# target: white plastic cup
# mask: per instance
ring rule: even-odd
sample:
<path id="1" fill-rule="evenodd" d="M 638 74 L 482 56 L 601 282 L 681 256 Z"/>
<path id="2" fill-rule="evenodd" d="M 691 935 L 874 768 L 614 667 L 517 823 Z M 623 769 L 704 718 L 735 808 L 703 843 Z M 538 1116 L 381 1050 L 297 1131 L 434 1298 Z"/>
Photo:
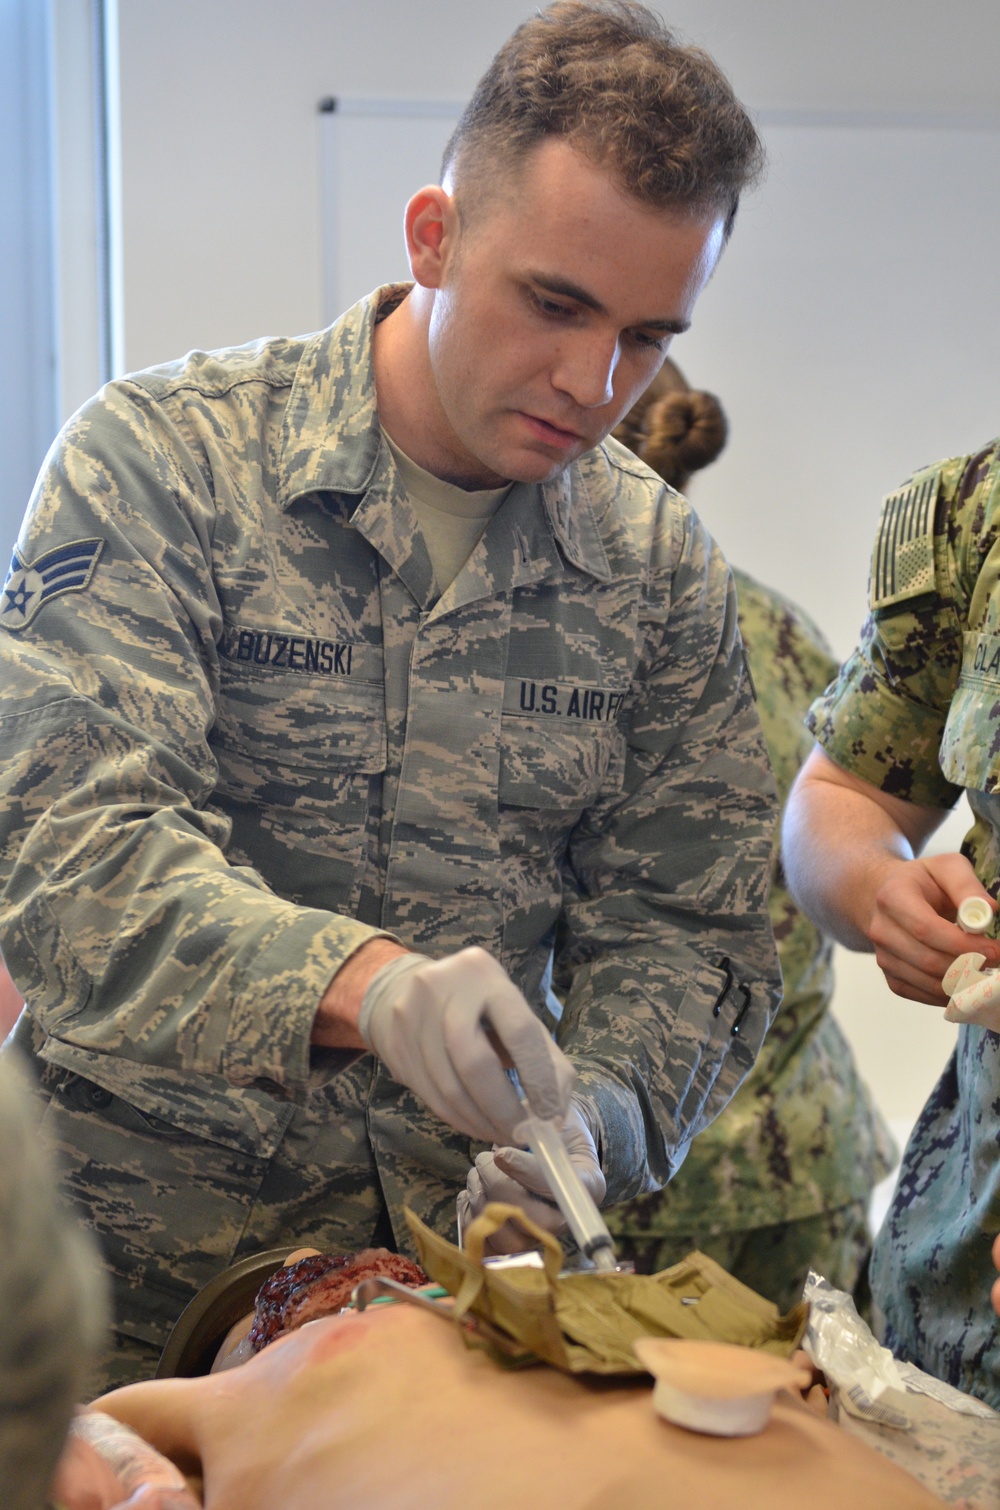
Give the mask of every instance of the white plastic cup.
<path id="1" fill-rule="evenodd" d="M 730 1437 L 756 1435 L 764 1429 L 771 1415 L 776 1392 L 772 1389 L 728 1399 L 710 1398 L 696 1395 L 679 1388 L 666 1379 L 658 1379 L 654 1385 L 653 1404 L 657 1414 L 673 1424 L 701 1434 Z"/>
<path id="2" fill-rule="evenodd" d="M 964 899 L 960 904 L 957 911 L 957 925 L 966 932 L 972 934 L 984 934 L 993 923 L 994 912 L 987 900 L 977 896 L 971 896 Z"/>
<path id="3" fill-rule="evenodd" d="M 718 1436 L 745 1436 L 758 1433 L 766 1427 L 778 1390 L 802 1391 L 809 1385 L 812 1370 L 799 1359 L 793 1361 L 757 1349 L 703 1339 L 683 1339 L 645 1336 L 635 1340 L 632 1347 L 641 1365 L 654 1376 L 653 1409 L 668 1422 L 692 1431 Z"/>

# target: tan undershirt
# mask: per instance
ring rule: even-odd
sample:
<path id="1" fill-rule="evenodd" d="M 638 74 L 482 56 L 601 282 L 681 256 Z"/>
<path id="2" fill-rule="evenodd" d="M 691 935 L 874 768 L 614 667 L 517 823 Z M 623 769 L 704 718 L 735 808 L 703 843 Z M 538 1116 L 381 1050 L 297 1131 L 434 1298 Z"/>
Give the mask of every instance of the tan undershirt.
<path id="1" fill-rule="evenodd" d="M 470 557 L 491 518 L 496 513 L 512 484 L 497 489 L 469 491 L 441 479 L 423 469 L 403 453 L 383 429 L 383 434 L 393 456 L 402 481 L 418 519 L 426 547 L 434 569 L 436 591 L 439 595 L 445 592 Z"/>

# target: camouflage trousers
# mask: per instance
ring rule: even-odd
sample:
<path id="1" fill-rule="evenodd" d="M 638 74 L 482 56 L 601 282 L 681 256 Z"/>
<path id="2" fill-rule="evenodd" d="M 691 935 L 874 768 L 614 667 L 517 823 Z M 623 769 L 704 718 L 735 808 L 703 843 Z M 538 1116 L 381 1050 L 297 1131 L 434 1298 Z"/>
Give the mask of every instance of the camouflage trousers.
<path id="1" fill-rule="evenodd" d="M 650 1211 L 650 1196 L 636 1201 L 606 1212 L 621 1257 L 632 1260 L 638 1273 L 654 1273 L 673 1265 L 695 1248 L 700 1250 L 753 1290 L 776 1304 L 783 1313 L 799 1300 L 810 1268 L 817 1270 L 835 1286 L 850 1293 L 866 1284 L 867 1263 L 872 1241 L 867 1218 L 867 1202 L 859 1201 L 809 1217 L 761 1227 L 712 1233 L 695 1230 L 685 1233 L 655 1231 L 655 1205 Z"/>
<path id="2" fill-rule="evenodd" d="M 339 1078 L 335 1089 L 337 1116 L 321 1088 L 296 1112 L 275 1155 L 263 1160 L 187 1135 L 181 1128 L 154 1125 L 134 1108 L 78 1076 L 44 1073 L 40 1134 L 58 1152 L 64 1196 L 98 1241 L 112 1288 L 112 1326 L 88 1384 L 87 1396 L 153 1376 L 170 1329 L 187 1303 L 218 1273 L 244 1256 L 300 1244 L 342 1252 L 379 1244 L 394 1245 L 373 1156 L 365 1138 L 366 1068 Z"/>
<path id="3" fill-rule="evenodd" d="M 221 1119 L 213 1123 L 199 1107 L 162 1100 L 162 1115 L 153 1115 L 83 1076 L 44 1059 L 40 1051 L 44 1038 L 23 1013 L 20 1032 L 37 1076 L 37 1132 L 57 1157 L 63 1196 L 96 1240 L 111 1286 L 112 1331 L 89 1394 L 152 1377 L 169 1334 L 184 1309 L 216 1276 L 241 1259 L 275 1249 L 305 1246 L 346 1254 L 374 1245 L 413 1251 L 402 1213 L 404 1203 L 442 1234 L 454 1231 L 455 1200 L 478 1148 L 436 1120 L 366 1054 L 345 1062 L 332 1051 L 313 1057 L 307 1093 L 301 1104 L 291 1107 L 276 1141 L 263 1143 Z"/>

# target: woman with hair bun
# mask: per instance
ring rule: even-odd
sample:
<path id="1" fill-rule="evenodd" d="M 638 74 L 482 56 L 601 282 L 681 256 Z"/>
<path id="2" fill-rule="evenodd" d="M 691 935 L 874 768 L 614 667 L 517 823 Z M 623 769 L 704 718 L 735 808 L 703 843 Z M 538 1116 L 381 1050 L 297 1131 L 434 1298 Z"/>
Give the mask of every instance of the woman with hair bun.
<path id="1" fill-rule="evenodd" d="M 653 382 L 613 432 L 614 436 L 636 454 L 678 492 L 685 492 L 691 475 L 716 460 L 728 438 L 728 422 L 719 400 L 708 392 L 690 389 L 677 366 L 668 357 Z"/>
<path id="2" fill-rule="evenodd" d="M 658 1272 L 697 1247 L 784 1310 L 797 1300 L 810 1267 L 849 1292 L 863 1279 L 871 1240 L 866 1213 L 872 1188 L 892 1167 L 895 1155 L 890 1135 L 856 1069 L 850 1048 L 828 1009 L 833 989 L 832 944 L 794 905 L 785 887 L 776 837 L 770 910 L 784 977 L 784 999 L 752 1073 L 729 1105 L 694 1141 L 684 1164 L 666 1188 L 605 1212 L 622 1253 L 642 1272 Z M 802 722 L 811 703 L 837 673 L 838 666 L 819 630 L 798 606 L 736 569 L 739 622 L 756 691 L 759 712 L 782 803 L 813 743 Z M 715 460 L 725 446 L 728 426 L 717 397 L 691 388 L 669 359 L 652 385 L 613 433 L 675 489 L 684 492 L 692 474 Z"/>

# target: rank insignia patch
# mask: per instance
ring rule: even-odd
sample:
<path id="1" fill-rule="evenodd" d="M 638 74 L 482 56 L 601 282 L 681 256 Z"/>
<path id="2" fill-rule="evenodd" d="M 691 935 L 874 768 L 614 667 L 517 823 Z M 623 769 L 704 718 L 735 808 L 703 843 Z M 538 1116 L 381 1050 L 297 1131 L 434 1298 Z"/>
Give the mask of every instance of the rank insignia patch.
<path id="1" fill-rule="evenodd" d="M 10 569 L 0 594 L 0 626 L 9 630 L 20 630 L 29 625 L 45 602 L 62 593 L 85 590 L 91 580 L 104 543 L 102 539 L 91 539 L 58 546 L 31 562 L 24 560 L 15 548 Z"/>

